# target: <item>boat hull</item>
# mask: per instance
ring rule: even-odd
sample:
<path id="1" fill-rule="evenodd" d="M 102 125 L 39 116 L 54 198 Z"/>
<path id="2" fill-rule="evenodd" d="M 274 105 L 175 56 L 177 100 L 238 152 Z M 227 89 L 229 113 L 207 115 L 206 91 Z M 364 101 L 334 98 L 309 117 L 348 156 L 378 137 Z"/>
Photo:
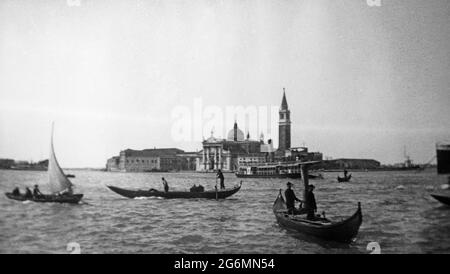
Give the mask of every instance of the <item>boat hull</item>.
<path id="1" fill-rule="evenodd" d="M 362 215 L 360 203 L 358 203 L 358 209 L 352 216 L 341 222 L 321 222 L 309 221 L 303 217 L 288 215 L 287 212 L 285 203 L 280 193 L 280 195 L 275 202 L 273 210 L 278 223 L 284 228 L 289 230 L 323 239 L 337 242 L 348 243 L 352 241 L 357 235 L 361 224 L 362 224 Z"/>
<path id="2" fill-rule="evenodd" d="M 79 203 L 83 196 L 83 194 L 65 195 L 44 195 L 37 197 L 28 198 L 23 195 L 14 195 L 11 193 L 5 193 L 6 196 L 10 199 L 16 200 L 19 201 L 30 201 L 44 203 L 66 203 L 75 204 Z"/>
<path id="3" fill-rule="evenodd" d="M 431 194 L 431 196 L 440 202 L 446 205 L 450 206 L 450 196 L 435 194 Z"/>
<path id="4" fill-rule="evenodd" d="M 116 193 L 122 196 L 133 199 L 133 198 L 146 197 L 157 197 L 169 199 L 189 199 L 193 198 L 214 199 L 224 199 L 231 196 L 239 191 L 241 187 L 242 182 L 240 185 L 230 189 L 214 191 L 195 192 L 181 191 L 172 191 L 166 192 L 160 191 L 138 190 L 129 190 L 117 187 L 111 186 L 106 186 L 111 190 Z"/>
<path id="5" fill-rule="evenodd" d="M 345 177 L 340 177 L 338 176 L 337 178 L 338 182 L 349 182 L 351 180 L 352 176 L 351 173 L 349 176 Z"/>

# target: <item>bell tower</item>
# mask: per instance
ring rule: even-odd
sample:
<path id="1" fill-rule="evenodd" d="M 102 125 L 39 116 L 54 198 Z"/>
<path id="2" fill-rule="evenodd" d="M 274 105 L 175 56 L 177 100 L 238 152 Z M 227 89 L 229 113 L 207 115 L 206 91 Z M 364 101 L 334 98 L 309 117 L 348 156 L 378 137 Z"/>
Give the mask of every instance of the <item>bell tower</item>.
<path id="1" fill-rule="evenodd" d="M 283 96 L 281 106 L 279 112 L 279 143 L 278 150 L 281 151 L 291 148 L 291 129 L 290 110 L 289 110 L 286 98 L 285 92 L 285 88 L 283 88 Z"/>

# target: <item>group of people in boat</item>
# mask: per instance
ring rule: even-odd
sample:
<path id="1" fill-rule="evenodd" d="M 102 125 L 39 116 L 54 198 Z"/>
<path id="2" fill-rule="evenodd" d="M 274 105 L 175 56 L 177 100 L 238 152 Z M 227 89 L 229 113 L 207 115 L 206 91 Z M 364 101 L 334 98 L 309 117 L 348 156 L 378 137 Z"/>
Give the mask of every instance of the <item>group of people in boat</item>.
<path id="1" fill-rule="evenodd" d="M 33 191 L 28 187 L 25 188 L 25 192 L 24 194 L 25 198 L 36 198 L 44 195 L 40 192 L 39 187 L 38 185 L 34 185 Z M 15 187 L 12 192 L 12 194 L 16 196 L 20 196 L 22 195 L 20 191 L 19 187 Z"/>
<path id="2" fill-rule="evenodd" d="M 25 188 L 25 190 L 24 197 L 28 199 L 44 197 L 45 195 L 42 193 L 41 192 L 38 185 L 36 184 L 32 190 L 28 187 Z M 71 187 L 69 187 L 69 188 L 61 192 L 55 194 L 58 195 L 72 195 L 73 193 L 73 191 Z M 13 195 L 16 196 L 21 196 L 22 194 L 20 191 L 19 187 L 15 187 L 12 192 Z"/>
<path id="3" fill-rule="evenodd" d="M 220 189 L 225 189 L 225 185 L 224 183 L 225 179 L 221 169 L 218 169 L 217 173 L 216 174 L 217 179 L 219 179 L 220 183 Z M 194 186 L 190 188 L 190 192 L 204 192 L 204 188 L 202 185 L 196 186 L 194 183 Z M 169 185 L 167 181 L 163 176 L 162 178 L 162 182 L 164 190 L 165 193 L 169 192 Z M 159 191 L 153 188 L 152 188 L 148 191 Z"/>
<path id="4" fill-rule="evenodd" d="M 292 183 L 288 181 L 287 185 L 287 189 L 285 190 L 286 206 L 289 214 L 295 215 L 306 214 L 306 218 L 309 220 L 315 220 L 316 218 L 317 206 L 314 193 L 315 185 L 308 185 L 308 189 L 306 190 L 305 197 L 304 201 L 300 200 L 295 194 L 292 188 Z M 295 201 L 300 202 L 300 209 L 295 208 Z"/>

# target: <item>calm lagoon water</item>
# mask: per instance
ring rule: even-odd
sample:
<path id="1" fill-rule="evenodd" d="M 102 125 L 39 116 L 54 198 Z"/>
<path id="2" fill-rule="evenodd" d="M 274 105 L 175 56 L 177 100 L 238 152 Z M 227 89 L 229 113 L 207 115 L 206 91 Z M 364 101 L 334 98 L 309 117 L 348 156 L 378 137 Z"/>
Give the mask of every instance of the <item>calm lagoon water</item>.
<path id="1" fill-rule="evenodd" d="M 448 179 L 437 175 L 435 170 L 420 172 L 355 172 L 351 183 L 339 184 L 335 182 L 337 173 L 324 173 L 324 179 L 310 181 L 315 185 L 319 211 L 326 211 L 327 217 L 339 219 L 351 215 L 356 209 L 358 200 L 362 202 L 363 223 L 356 241 L 349 245 L 326 242 L 289 232 L 279 227 L 272 212 L 272 205 L 280 188 L 285 188 L 286 180 L 274 179 L 245 179 L 240 192 L 225 200 L 180 199 L 176 200 L 153 199 L 126 199 L 105 188 L 107 184 L 131 188 L 161 188 L 160 176 L 166 177 L 172 189 L 187 189 L 194 184 L 202 184 L 208 189 L 215 187 L 214 174 L 188 173 L 110 173 L 95 171 L 69 170 L 77 176 L 72 180 L 76 186 L 76 192 L 85 193 L 84 205 L 42 204 L 9 200 L 4 195 L 0 195 L 0 253 L 67 253 L 67 244 L 73 242 L 79 243 L 82 253 L 370 253 L 366 249 L 368 243 L 375 241 L 380 244 L 382 253 L 450 253 L 450 207 L 443 206 L 429 195 L 432 191 L 445 192 L 439 188 Z M 31 186 L 38 183 L 45 193 L 47 176 L 45 172 L 0 170 L 0 192 L 11 191 L 14 186 Z M 233 174 L 225 174 L 227 187 L 240 182 Z M 301 182 L 295 181 L 294 188 L 299 197 L 302 192 Z"/>

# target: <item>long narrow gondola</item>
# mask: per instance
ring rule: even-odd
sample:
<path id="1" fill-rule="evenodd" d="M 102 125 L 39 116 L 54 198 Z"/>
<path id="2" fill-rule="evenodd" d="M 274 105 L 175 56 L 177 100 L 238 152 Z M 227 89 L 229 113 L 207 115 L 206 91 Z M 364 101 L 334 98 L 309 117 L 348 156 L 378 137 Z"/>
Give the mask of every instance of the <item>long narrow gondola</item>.
<path id="1" fill-rule="evenodd" d="M 186 199 L 193 198 L 216 199 L 224 199 L 236 193 L 240 190 L 242 184 L 241 180 L 240 184 L 230 189 L 220 190 L 215 190 L 200 192 L 178 191 L 170 191 L 168 192 L 152 190 L 129 190 L 117 187 L 111 186 L 106 186 L 114 192 L 118 194 L 128 198 L 151 197 L 159 197 L 169 199 L 179 199 L 183 198 Z"/>
<path id="2" fill-rule="evenodd" d="M 362 222 L 362 214 L 361 205 L 359 202 L 357 211 L 350 217 L 343 221 L 337 222 L 333 222 L 325 218 L 323 218 L 317 221 L 313 221 L 307 220 L 305 215 L 292 215 L 288 214 L 285 202 L 281 194 L 281 189 L 279 194 L 273 205 L 273 211 L 279 224 L 283 227 L 290 230 L 328 240 L 347 243 L 352 241 L 356 236 L 359 230 L 359 228 Z"/>

